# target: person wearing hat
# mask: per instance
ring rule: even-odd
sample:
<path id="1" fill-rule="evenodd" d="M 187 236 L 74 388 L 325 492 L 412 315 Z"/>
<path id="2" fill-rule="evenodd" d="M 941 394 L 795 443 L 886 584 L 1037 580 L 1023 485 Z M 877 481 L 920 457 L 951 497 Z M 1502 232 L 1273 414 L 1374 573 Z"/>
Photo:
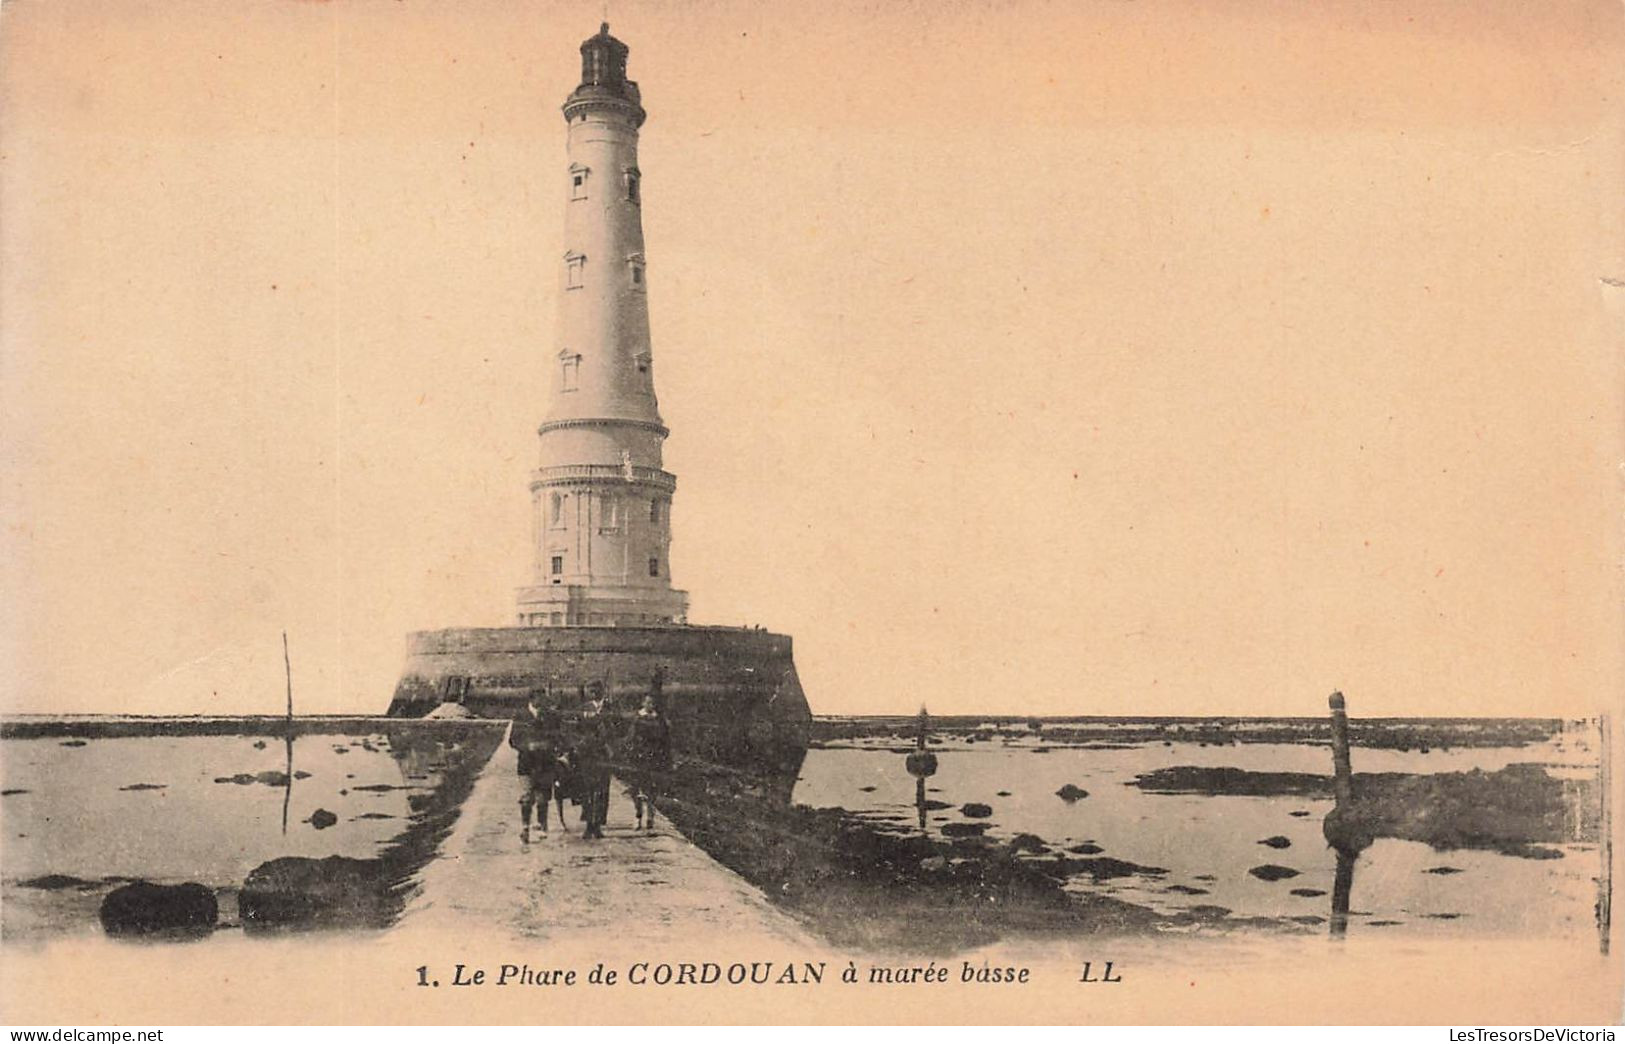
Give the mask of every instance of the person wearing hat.
<path id="1" fill-rule="evenodd" d="M 583 838 L 603 838 L 603 829 L 606 824 L 610 789 L 612 751 L 609 744 L 607 710 L 602 684 L 594 682 L 592 696 L 581 714 L 581 734 L 576 745 L 578 786 L 581 794 L 584 826 Z"/>
<path id="2" fill-rule="evenodd" d="M 670 728 L 658 706 L 656 692 L 645 694 L 641 707 L 631 722 L 625 747 L 632 776 L 637 827 L 652 831 L 655 815 L 655 797 L 662 782 L 670 770 L 671 753 Z"/>
<path id="3" fill-rule="evenodd" d="M 531 693 L 525 712 L 513 722 L 508 743 L 518 751 L 517 772 L 523 782 L 520 800 L 522 844 L 530 841 L 530 814 L 535 810 L 538 825 L 544 835 L 548 830 L 548 806 L 553 794 L 560 752 L 560 738 L 557 724 L 546 710 L 547 692 L 543 689 Z"/>

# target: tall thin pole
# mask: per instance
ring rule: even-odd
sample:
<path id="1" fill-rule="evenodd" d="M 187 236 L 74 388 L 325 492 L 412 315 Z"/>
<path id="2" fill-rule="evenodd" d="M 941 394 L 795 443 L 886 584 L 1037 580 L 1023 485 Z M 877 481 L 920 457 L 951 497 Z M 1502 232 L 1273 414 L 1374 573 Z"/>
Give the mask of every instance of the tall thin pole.
<path id="1" fill-rule="evenodd" d="M 288 730 L 290 736 L 293 718 L 293 695 L 291 681 L 291 661 L 289 655 L 287 632 L 283 629 L 282 636 L 284 651 L 287 698 L 286 711 Z"/>
<path id="2" fill-rule="evenodd" d="M 293 698 L 291 680 L 291 660 L 289 656 L 287 635 L 284 629 L 282 633 L 284 650 L 287 703 L 285 729 L 285 767 L 284 800 L 282 811 L 282 833 L 286 834 L 288 821 L 293 775 Z"/>
<path id="3" fill-rule="evenodd" d="M 1335 794 L 1338 805 L 1347 809 L 1352 802 L 1352 773 L 1345 699 L 1341 692 L 1335 692 L 1328 698 L 1331 715 Z"/>
<path id="4" fill-rule="evenodd" d="M 1330 934 L 1334 937 L 1342 937 L 1346 935 L 1348 923 L 1351 896 L 1357 855 L 1349 852 L 1339 851 L 1336 854 L 1336 866 L 1332 899 L 1332 907 L 1330 925 Z"/>
<path id="5" fill-rule="evenodd" d="M 1322 829 L 1327 842 L 1336 852 L 1336 872 L 1332 901 L 1331 936 L 1341 938 L 1347 931 L 1350 901 L 1357 857 L 1373 840 L 1371 825 L 1362 820 L 1354 805 L 1349 735 L 1345 698 L 1341 692 L 1333 692 L 1329 698 L 1332 734 L 1335 806 L 1323 820 Z"/>

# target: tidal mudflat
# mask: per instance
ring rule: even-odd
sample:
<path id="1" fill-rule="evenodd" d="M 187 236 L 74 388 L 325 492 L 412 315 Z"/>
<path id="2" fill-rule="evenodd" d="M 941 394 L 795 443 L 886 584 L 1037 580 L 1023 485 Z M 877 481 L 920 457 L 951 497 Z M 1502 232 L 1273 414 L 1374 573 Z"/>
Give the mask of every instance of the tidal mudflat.
<path id="1" fill-rule="evenodd" d="M 1035 723 L 1022 719 L 931 723 L 938 768 L 922 788 L 906 769 L 909 723 L 849 719 L 823 724 L 823 739 L 802 764 L 792 803 L 860 822 L 921 861 L 893 876 L 894 910 L 909 904 L 905 880 L 947 879 L 1013 861 L 1058 883 L 1110 930 L 1153 933 L 1326 932 L 1337 861 L 1321 834 L 1321 821 L 1332 806 L 1330 753 L 1319 724 L 1312 721 Z M 1598 870 L 1595 731 L 1576 724 L 1518 721 L 1361 723 L 1371 747 L 1355 748 L 1356 785 L 1390 796 L 1391 823 L 1356 865 L 1348 931 L 1390 934 L 1548 936 L 1592 932 Z M 1042 930 L 1005 919 L 1007 933 Z M 1050 916 L 1064 925 L 1077 907 Z"/>
<path id="2" fill-rule="evenodd" d="M 66 729 L 32 725 L 0 743 L 0 821 L 5 833 L 0 859 L 0 931 L 8 943 L 103 931 L 97 916 L 107 894 L 138 880 L 160 885 L 201 884 L 216 896 L 222 930 L 246 927 L 238 905 L 245 882 L 256 869 L 279 859 L 285 868 L 336 857 L 352 878 L 348 927 L 375 928 L 390 924 L 411 887 L 412 876 L 433 853 L 476 774 L 501 736 L 500 724 L 347 722 L 343 731 L 325 732 L 307 719 L 291 744 L 274 735 L 222 733 L 211 723 L 138 728 L 126 721 Z"/>
<path id="3" fill-rule="evenodd" d="M 1331 756 L 1320 724 L 1309 720 L 1035 721 L 1024 719 L 931 722 L 927 759 L 918 758 L 910 719 L 823 719 L 812 748 L 774 765 L 722 766 L 688 752 L 662 778 L 638 780 L 631 765 L 616 772 L 659 793 L 662 815 L 680 834 L 826 943 L 855 950 L 947 954 L 993 943 L 1066 939 L 1328 933 L 1338 863 L 1320 831 L 1331 799 Z M 70 723 L 9 721 L 0 749 L 4 843 L 0 850 L 1 929 L 8 944 L 103 932 L 98 913 L 105 896 L 131 881 L 200 885 L 218 900 L 218 930 L 390 929 L 422 883 L 481 774 L 499 770 L 504 722 L 298 721 L 290 750 L 274 720 L 201 719 L 164 730 L 133 720 Z M 1358 788 L 1387 802 L 1376 842 L 1356 861 L 1347 932 L 1397 938 L 1573 936 L 1592 932 L 1598 868 L 1595 729 L 1555 722 L 1410 722 L 1362 724 L 1354 756 Z M 521 842 L 500 829 L 506 801 L 481 843 L 498 857 Z"/>

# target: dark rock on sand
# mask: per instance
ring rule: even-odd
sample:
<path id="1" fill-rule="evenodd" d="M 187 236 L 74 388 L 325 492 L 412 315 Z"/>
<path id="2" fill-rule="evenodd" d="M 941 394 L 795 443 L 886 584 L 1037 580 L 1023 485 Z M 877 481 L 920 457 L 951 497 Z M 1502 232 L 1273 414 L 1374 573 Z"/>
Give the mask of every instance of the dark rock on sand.
<path id="1" fill-rule="evenodd" d="M 1164 891 L 1172 894 L 1193 895 L 1203 895 L 1210 894 L 1209 890 L 1181 884 L 1177 884 L 1166 887 Z"/>
<path id="2" fill-rule="evenodd" d="M 127 792 L 132 791 L 144 791 L 165 789 L 168 784 L 146 783 L 137 783 L 120 787 L 119 790 Z"/>
<path id="3" fill-rule="evenodd" d="M 1297 876 L 1301 872 L 1295 869 L 1274 864 L 1267 864 L 1249 869 L 1249 874 L 1267 882 L 1273 882 Z"/>
<path id="4" fill-rule="evenodd" d="M 971 802 L 962 805 L 960 809 L 962 815 L 972 818 L 984 818 L 992 816 L 993 812 L 991 806 L 984 804 Z"/>
<path id="5" fill-rule="evenodd" d="M 949 837 L 979 837 L 988 829 L 991 824 L 983 823 L 972 823 L 950 822 L 944 824 L 941 829 L 944 836 Z"/>
<path id="6" fill-rule="evenodd" d="M 266 770 L 253 774 L 244 772 L 227 777 L 214 777 L 214 783 L 230 783 L 238 785 L 249 785 L 257 783 L 273 786 L 285 786 L 289 780 L 288 774 L 278 770 Z"/>
<path id="7" fill-rule="evenodd" d="M 1011 848 L 1018 852 L 1027 852 L 1037 854 L 1047 853 L 1049 849 L 1043 839 L 1030 833 L 1018 833 L 1010 842 Z"/>
<path id="8" fill-rule="evenodd" d="M 264 739 L 256 741 L 253 745 L 254 749 L 262 750 L 267 748 L 267 743 Z"/>
<path id="9" fill-rule="evenodd" d="M 1289 920 L 1299 924 L 1310 925 L 1317 925 L 1325 923 L 1325 919 L 1316 915 L 1296 915 L 1288 918 Z"/>
<path id="10" fill-rule="evenodd" d="M 934 800 L 928 800 L 924 803 L 924 807 L 929 811 L 938 811 L 948 809 L 954 807 L 950 804 L 945 802 Z"/>
<path id="11" fill-rule="evenodd" d="M 360 820 L 379 820 L 396 818 L 393 814 L 377 812 L 368 812 L 356 816 L 355 819 Z"/>
<path id="12" fill-rule="evenodd" d="M 1302 818 L 1309 817 L 1312 813 L 1307 810 L 1294 810 L 1288 813 L 1291 817 Z"/>
<path id="13" fill-rule="evenodd" d="M 1068 876 L 1086 874 L 1097 881 L 1130 876 L 1162 876 L 1169 872 L 1164 868 L 1145 866 L 1109 857 L 1074 859 L 1060 857 L 1056 859 L 1057 868 Z"/>
<path id="14" fill-rule="evenodd" d="M 871 793 L 879 789 L 873 785 L 867 785 L 869 786 L 860 787 L 858 791 L 866 793 Z"/>
<path id="15" fill-rule="evenodd" d="M 395 790 L 400 790 L 411 789 L 406 785 L 385 784 L 381 783 L 379 784 L 370 784 L 357 786 L 353 788 L 358 791 L 373 792 L 385 792 Z"/>
<path id="16" fill-rule="evenodd" d="M 334 825 L 339 821 L 335 813 L 325 809 L 317 809 L 307 821 L 317 830 L 325 829 Z"/>
<path id="17" fill-rule="evenodd" d="M 303 770 L 298 770 L 293 773 L 293 779 L 303 779 L 311 777 L 311 773 Z"/>
<path id="18" fill-rule="evenodd" d="M 115 889 L 104 898 L 100 908 L 100 920 L 107 934 L 119 935 L 177 931 L 205 932 L 212 929 L 218 918 L 218 905 L 213 891 L 202 884 L 160 885 L 138 880 Z"/>
<path id="19" fill-rule="evenodd" d="M 1446 865 L 1442 865 L 1425 869 L 1423 873 L 1443 876 L 1464 873 L 1462 869 Z"/>
<path id="20" fill-rule="evenodd" d="M 1513 845 L 1502 849 L 1503 854 L 1522 858 L 1540 860 L 1552 860 L 1564 858 L 1564 853 L 1558 849 L 1537 845 Z"/>
<path id="21" fill-rule="evenodd" d="M 1366 923 L 1368 927 L 1376 927 L 1399 926 L 1405 922 L 1394 920 L 1371 920 Z"/>
<path id="22" fill-rule="evenodd" d="M 1431 919 L 1446 920 L 1460 919 L 1463 915 L 1459 913 L 1449 912 L 1447 913 L 1428 913 L 1425 916 Z"/>
<path id="23" fill-rule="evenodd" d="M 18 788 L 11 788 L 9 789 L 0 790 L 0 797 L 21 795 L 29 793 L 28 789 Z"/>
<path id="24" fill-rule="evenodd" d="M 1417 774 L 1393 773 L 1354 774 L 1355 802 L 1328 814 L 1358 837 L 1386 837 L 1423 842 L 1440 851 L 1460 848 L 1487 849 L 1513 855 L 1525 855 L 1533 846 L 1597 840 L 1601 832 L 1596 780 L 1553 777 L 1537 764 L 1511 764 L 1496 772 L 1473 771 Z M 1291 796 L 1332 797 L 1332 777 L 1306 773 L 1253 772 L 1231 767 L 1178 766 L 1142 773 L 1130 784 L 1155 793 L 1215 796 Z"/>
<path id="25" fill-rule="evenodd" d="M 1188 908 L 1185 912 L 1198 918 L 1205 919 L 1217 919 L 1229 916 L 1232 912 L 1230 908 L 1209 904 L 1197 904 Z"/>
<path id="26" fill-rule="evenodd" d="M 1312 888 L 1295 888 L 1290 891 L 1290 895 L 1301 897 L 1309 898 L 1322 897 L 1327 893 L 1323 890 Z"/>
<path id="27" fill-rule="evenodd" d="M 1094 855 L 1102 853 L 1104 849 L 1098 845 L 1090 843 L 1083 843 L 1068 848 L 1067 851 L 1075 854 L 1084 855 Z"/>
<path id="28" fill-rule="evenodd" d="M 1060 788 L 1055 794 L 1068 802 L 1073 802 L 1088 797 L 1088 792 L 1082 788 L 1071 783 L 1067 783 Z"/>
<path id="29" fill-rule="evenodd" d="M 1003 797 L 1007 797 L 1011 796 L 1011 792 L 1002 790 L 996 792 L 996 796 Z"/>
<path id="30" fill-rule="evenodd" d="M 1259 841 L 1258 844 L 1266 846 L 1275 849 L 1284 849 L 1291 846 L 1291 841 L 1284 836 L 1276 835 Z"/>
<path id="31" fill-rule="evenodd" d="M 88 741 L 81 739 L 74 739 L 62 741 L 60 745 L 66 747 L 81 747 L 86 746 Z"/>
<path id="32" fill-rule="evenodd" d="M 285 856 L 260 865 L 247 875 L 238 898 L 244 928 L 250 930 L 281 926 L 332 927 L 388 923 L 390 890 L 383 862 L 334 856 L 323 859 Z"/>
<path id="33" fill-rule="evenodd" d="M 1195 794 L 1205 796 L 1280 796 L 1297 795 L 1328 798 L 1332 793 L 1332 777 L 1310 773 L 1278 772 L 1257 772 L 1231 767 L 1197 766 L 1173 766 L 1138 774 L 1131 785 L 1153 793 L 1166 794 Z"/>
<path id="34" fill-rule="evenodd" d="M 98 882 L 89 881 L 72 876 L 52 873 L 18 882 L 18 887 L 24 888 L 53 891 L 74 888 L 83 889 L 96 887 Z"/>

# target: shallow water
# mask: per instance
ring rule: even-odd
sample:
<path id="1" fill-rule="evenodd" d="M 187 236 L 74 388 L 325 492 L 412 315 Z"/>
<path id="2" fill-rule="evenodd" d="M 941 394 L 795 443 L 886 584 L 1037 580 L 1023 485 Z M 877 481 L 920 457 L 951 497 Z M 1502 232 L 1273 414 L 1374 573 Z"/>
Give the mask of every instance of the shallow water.
<path id="1" fill-rule="evenodd" d="M 951 807 L 928 812 L 926 830 L 937 837 L 949 823 L 987 822 L 987 837 L 1008 841 L 1023 833 L 1035 835 L 1057 851 L 1091 843 L 1105 856 L 1168 872 L 1095 880 L 1082 874 L 1069 880 L 1068 888 L 1108 895 L 1173 915 L 1202 906 L 1226 908 L 1233 917 L 1299 918 L 1308 930 L 1329 920 L 1336 858 L 1321 836 L 1321 822 L 1333 802 L 1299 797 L 1249 797 L 1153 794 L 1130 785 L 1137 774 L 1172 765 L 1227 766 L 1258 771 L 1330 773 L 1330 751 L 1324 747 L 1276 744 L 1205 746 L 1178 742 L 1109 749 L 1053 747 L 1039 754 L 1040 742 L 1026 738 L 1018 743 L 945 744 L 936 748 L 940 768 L 928 783 L 927 797 Z M 1558 845 L 1564 858 L 1540 860 L 1469 850 L 1442 852 L 1414 842 L 1381 838 L 1357 860 L 1349 931 L 1444 934 L 1568 935 L 1591 930 L 1600 857 L 1595 845 Z M 918 831 L 914 781 L 896 750 L 864 744 L 809 751 L 794 793 L 797 805 L 843 808 L 857 817 L 901 831 Z M 1357 772 L 1489 771 L 1520 762 L 1563 763 L 1565 774 L 1594 773 L 1573 743 L 1559 740 L 1537 746 L 1421 752 L 1355 749 Z M 1248 871 L 1267 864 L 1299 871 L 1278 881 L 1264 881 Z M 978 820 L 960 812 L 967 801 L 991 806 L 992 817 Z M 1070 803 L 1055 793 L 1069 782 L 1089 795 Z M 1289 846 L 1275 849 L 1259 842 L 1282 836 Z M 1292 895 L 1294 889 L 1316 889 L 1318 896 Z M 1425 873 L 1441 866 L 1461 872 Z"/>
<path id="2" fill-rule="evenodd" d="M 224 924 L 236 920 L 235 892 L 256 865 L 283 856 L 371 858 L 400 848 L 409 828 L 429 812 L 454 814 L 463 791 L 446 783 L 458 771 L 464 784 L 485 757 L 454 756 L 457 744 L 427 723 L 375 732 L 301 736 L 294 743 L 291 786 L 215 781 L 219 778 L 288 771 L 283 741 L 249 736 L 149 736 L 78 741 L 56 738 L 0 740 L 0 885 L 6 941 L 100 932 L 96 915 L 102 897 L 124 879 L 202 883 L 218 891 Z M 1137 774 L 1175 765 L 1224 766 L 1257 771 L 1330 774 L 1330 752 L 1324 745 L 1283 743 L 1203 744 L 1173 740 L 1121 746 L 1062 745 L 1026 731 L 979 742 L 943 732 L 932 740 L 939 764 L 926 796 L 949 807 L 928 812 L 925 831 L 937 838 L 949 824 L 988 823 L 987 838 L 1008 841 L 1029 833 L 1053 851 L 1125 861 L 1142 871 L 1102 880 L 1074 875 L 1067 889 L 1117 898 L 1169 916 L 1222 908 L 1228 917 L 1163 930 L 1205 933 L 1236 930 L 1238 918 L 1261 918 L 1305 932 L 1327 931 L 1335 860 L 1320 834 L 1329 799 L 1153 794 L 1130 785 Z M 1356 864 L 1349 932 L 1374 936 L 1570 936 L 1591 932 L 1600 857 L 1594 845 L 1561 845 L 1562 858 L 1539 860 L 1482 851 L 1436 851 L 1421 843 L 1382 839 Z M 831 808 L 893 833 L 919 832 L 914 779 L 904 770 L 904 741 L 890 736 L 808 750 L 791 799 L 797 806 Z M 1595 746 L 1580 735 L 1561 735 L 1531 746 L 1404 750 L 1355 748 L 1357 772 L 1456 772 L 1535 762 L 1564 777 L 1595 777 Z M 419 831 L 412 868 L 435 856 L 433 831 Z M 1265 881 L 1248 871 L 1268 864 L 1297 871 L 1283 880 Z M 320 830 L 309 821 L 318 808 L 333 812 L 338 822 Z M 992 807 L 986 820 L 962 814 L 967 801 Z M 1070 803 L 1055 794 L 1068 783 L 1089 794 Z M 48 875 L 65 875 L 53 888 L 27 886 Z M 1285 837 L 1284 848 L 1258 843 Z"/>
<path id="3" fill-rule="evenodd" d="M 243 773 L 287 773 L 289 762 L 283 740 L 248 736 L 155 736 L 69 741 L 54 738 L 5 740 L 0 748 L 0 778 L 7 793 L 0 801 L 0 881 L 5 903 L 3 930 L 8 939 L 44 934 L 98 931 L 95 915 L 102 897 L 125 878 L 163 883 L 198 882 L 217 890 L 228 903 L 251 869 L 280 856 L 373 858 L 408 828 L 414 814 L 441 783 L 449 747 L 436 740 L 392 743 L 385 733 L 367 735 L 304 735 L 293 742 L 291 786 L 215 781 Z M 44 888 L 28 885 L 48 875 L 65 875 L 84 884 Z M 309 821 L 319 808 L 334 813 L 338 822 L 320 830 Z M 235 912 L 223 906 L 222 918 L 229 921 Z"/>

